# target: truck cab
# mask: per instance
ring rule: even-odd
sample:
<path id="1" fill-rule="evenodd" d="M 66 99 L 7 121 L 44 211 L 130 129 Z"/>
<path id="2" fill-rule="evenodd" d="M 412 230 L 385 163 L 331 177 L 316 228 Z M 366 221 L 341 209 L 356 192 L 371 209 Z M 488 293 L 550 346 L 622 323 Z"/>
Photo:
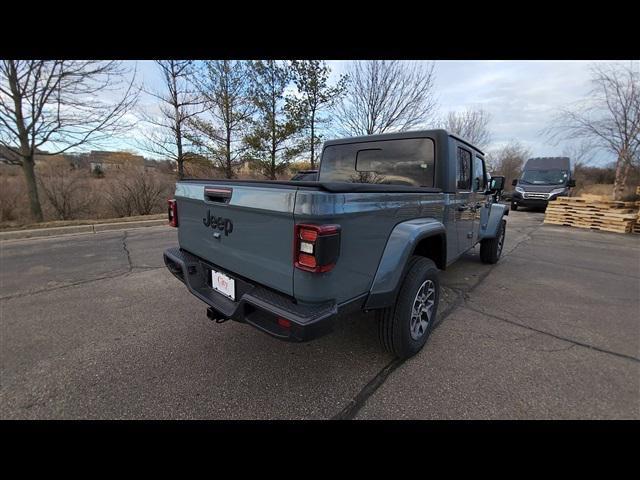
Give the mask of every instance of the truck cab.
<path id="1" fill-rule="evenodd" d="M 545 209 L 549 202 L 560 196 L 570 196 L 570 188 L 575 187 L 575 182 L 572 178 L 570 161 L 569 157 L 540 157 L 527 160 L 520 178 L 513 180 L 512 184 L 515 188 L 511 198 L 511 210 L 517 210 L 519 206 L 525 207 Z"/>

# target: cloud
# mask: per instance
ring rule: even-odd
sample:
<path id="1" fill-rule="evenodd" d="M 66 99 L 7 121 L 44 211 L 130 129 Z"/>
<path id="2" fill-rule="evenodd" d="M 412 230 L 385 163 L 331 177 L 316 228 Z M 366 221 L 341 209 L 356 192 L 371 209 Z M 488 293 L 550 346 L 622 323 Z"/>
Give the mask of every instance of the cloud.
<path id="1" fill-rule="evenodd" d="M 568 144 L 552 145 L 541 131 L 550 125 L 556 112 L 560 107 L 577 102 L 587 97 L 590 89 L 590 62 L 580 61 L 437 61 L 435 71 L 435 91 L 441 115 L 451 111 L 458 111 L 467 108 L 484 108 L 491 116 L 492 143 L 488 149 L 495 148 L 511 140 L 518 140 L 530 148 L 534 156 L 559 156 Z M 156 89 L 161 87 L 161 81 L 157 67 L 150 61 L 129 62 L 137 71 L 137 75 L 147 88 Z M 332 70 L 330 81 L 336 81 L 347 68 L 349 61 L 327 61 Z M 157 112 L 157 103 L 151 96 L 143 95 L 140 100 L 140 108 L 150 112 Z M 613 159 L 602 151 L 596 158 L 597 163 L 606 163 Z"/>

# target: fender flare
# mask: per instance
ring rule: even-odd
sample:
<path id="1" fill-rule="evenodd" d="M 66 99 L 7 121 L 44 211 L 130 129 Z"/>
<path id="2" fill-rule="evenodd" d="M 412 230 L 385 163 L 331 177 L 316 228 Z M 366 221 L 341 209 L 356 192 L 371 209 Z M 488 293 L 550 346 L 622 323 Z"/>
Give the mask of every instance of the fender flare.
<path id="1" fill-rule="evenodd" d="M 364 306 L 364 310 L 384 308 L 394 304 L 399 288 L 406 273 L 406 269 L 410 258 L 416 247 L 421 240 L 434 236 L 440 236 L 442 240 L 442 252 L 444 256 L 440 265 L 446 265 L 446 229 L 442 222 L 433 218 L 423 218 L 410 220 L 397 224 L 391 232 L 381 258 L 366 301 Z"/>
<path id="2" fill-rule="evenodd" d="M 496 238 L 500 224 L 503 217 L 509 215 L 509 206 L 496 203 L 492 203 L 490 209 L 483 209 L 480 219 L 480 228 L 478 234 L 478 240 Z"/>

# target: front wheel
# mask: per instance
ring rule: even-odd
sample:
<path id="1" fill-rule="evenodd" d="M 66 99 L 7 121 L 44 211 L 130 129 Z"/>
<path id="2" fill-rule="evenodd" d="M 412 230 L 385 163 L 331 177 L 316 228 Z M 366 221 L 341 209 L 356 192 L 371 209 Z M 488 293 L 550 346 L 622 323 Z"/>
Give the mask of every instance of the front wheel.
<path id="1" fill-rule="evenodd" d="M 517 211 L 518 209 L 518 205 L 516 203 L 512 202 L 511 203 L 511 210 Z"/>
<path id="2" fill-rule="evenodd" d="M 405 359 L 414 355 L 420 351 L 426 342 L 434 326 L 438 307 L 440 290 L 438 270 L 434 262 L 430 259 L 414 255 L 410 260 L 409 268 L 402 284 L 395 306 L 377 311 L 379 335 L 382 346 L 396 357 Z"/>
<path id="3" fill-rule="evenodd" d="M 489 264 L 495 264 L 500 258 L 504 243 L 506 231 L 506 220 L 502 218 L 498 233 L 495 238 L 485 239 L 481 241 L 480 254 L 481 262 Z"/>

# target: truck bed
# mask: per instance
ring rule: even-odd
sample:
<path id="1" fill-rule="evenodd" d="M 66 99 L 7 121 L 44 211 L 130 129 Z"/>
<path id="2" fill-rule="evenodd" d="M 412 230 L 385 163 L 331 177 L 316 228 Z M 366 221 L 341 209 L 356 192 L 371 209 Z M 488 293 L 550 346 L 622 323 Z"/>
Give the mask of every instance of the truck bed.
<path id="1" fill-rule="evenodd" d="M 246 186 L 254 186 L 279 188 L 283 187 L 288 188 L 292 188 L 318 190 L 334 193 L 441 193 L 443 189 L 428 187 L 421 187 L 387 184 L 376 184 L 341 182 L 290 181 L 272 180 L 244 180 L 196 179 L 185 179 L 181 182 L 224 184 L 232 185 L 235 184 Z"/>

